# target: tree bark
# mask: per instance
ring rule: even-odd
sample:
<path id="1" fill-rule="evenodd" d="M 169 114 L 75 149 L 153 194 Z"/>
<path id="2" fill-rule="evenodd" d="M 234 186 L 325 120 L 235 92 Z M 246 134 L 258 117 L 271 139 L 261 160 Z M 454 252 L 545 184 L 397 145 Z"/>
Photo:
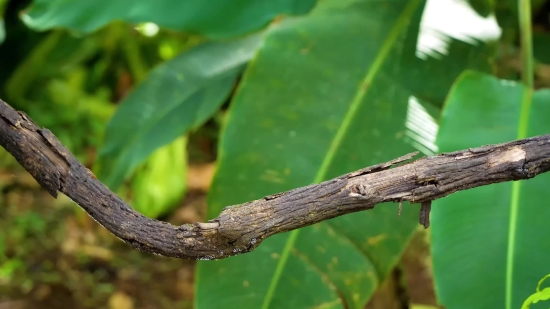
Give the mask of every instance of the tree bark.
<path id="1" fill-rule="evenodd" d="M 497 145 L 492 145 L 426 157 L 405 163 L 418 153 L 412 153 L 385 163 L 369 167 L 323 182 L 272 195 L 242 204 L 226 207 L 218 217 L 207 222 L 176 226 L 146 217 L 134 210 L 104 185 L 70 153 L 48 129 L 38 127 L 26 114 L 17 111 L 0 99 L 0 143 L 53 197 L 57 197 L 58 191 L 64 193 L 85 210 L 88 214 L 112 233 L 138 250 L 165 256 L 192 259 L 219 259 L 252 251 L 267 237 L 354 212 L 372 209 L 377 204 L 385 202 L 401 202 L 421 203 L 420 223 L 427 228 L 431 201 L 458 191 L 494 183 L 531 178 L 550 170 L 550 135 L 544 135 Z"/>

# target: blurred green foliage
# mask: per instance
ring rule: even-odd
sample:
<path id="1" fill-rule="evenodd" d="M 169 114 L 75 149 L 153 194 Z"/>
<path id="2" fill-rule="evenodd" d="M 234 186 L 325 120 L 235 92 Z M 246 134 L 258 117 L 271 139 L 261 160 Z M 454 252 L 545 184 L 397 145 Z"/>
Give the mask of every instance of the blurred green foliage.
<path id="1" fill-rule="evenodd" d="M 187 157 L 186 153 L 187 139 L 182 136 L 170 144 L 155 151 L 140 168 L 137 173 L 132 184 L 132 204 L 136 210 L 147 216 L 154 218 L 158 217 L 173 209 L 184 195 L 186 188 Z"/>
<path id="2" fill-rule="evenodd" d="M 99 154 L 97 169 L 98 177 L 107 185 L 113 189 L 117 188 L 129 174 L 155 150 L 190 130 L 198 128 L 215 113 L 230 94 L 237 79 L 254 53 L 261 39 L 261 35 L 253 35 L 231 42 L 221 42 L 205 43 L 193 48 L 158 66 L 121 102 L 106 131 L 107 138 Z"/>

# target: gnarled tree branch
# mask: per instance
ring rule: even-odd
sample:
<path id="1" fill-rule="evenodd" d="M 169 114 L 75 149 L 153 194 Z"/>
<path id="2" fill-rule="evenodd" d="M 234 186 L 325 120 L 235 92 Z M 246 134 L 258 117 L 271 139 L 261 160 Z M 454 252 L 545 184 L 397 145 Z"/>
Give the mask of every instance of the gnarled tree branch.
<path id="1" fill-rule="evenodd" d="M 377 203 L 408 201 L 414 203 L 422 203 L 421 223 L 427 227 L 430 201 L 458 191 L 499 182 L 531 178 L 550 169 L 550 134 L 497 145 L 487 146 L 422 158 L 390 169 L 394 166 L 412 158 L 416 153 L 354 172 L 320 183 L 276 194 L 242 204 L 226 207 L 218 217 L 207 222 L 176 226 L 148 218 L 135 211 L 104 185 L 68 151 L 50 131 L 39 127 L 25 113 L 16 111 L 6 103 L 0 100 L 0 143 L 52 196 L 57 197 L 57 191 L 64 193 L 84 209 L 88 214 L 112 233 L 138 250 L 166 256 L 193 259 L 219 259 L 251 251 L 269 236 L 307 226 L 328 219 L 350 213 L 374 208 Z"/>

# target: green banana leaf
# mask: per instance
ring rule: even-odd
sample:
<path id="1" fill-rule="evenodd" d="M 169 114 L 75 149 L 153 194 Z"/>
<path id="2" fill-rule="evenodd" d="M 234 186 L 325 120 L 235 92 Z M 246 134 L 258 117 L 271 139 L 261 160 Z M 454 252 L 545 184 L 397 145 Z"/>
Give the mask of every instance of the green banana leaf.
<path id="1" fill-rule="evenodd" d="M 539 279 L 547 274 L 550 266 L 550 220 L 549 195 L 550 175 L 545 174 L 526 181 L 501 183 L 460 192 L 435 202 L 432 208 L 433 267 L 438 299 L 447 309 L 460 308 L 520 308 L 524 300 L 528 298 Z M 443 112 L 437 142 L 441 153 L 489 144 L 505 142 L 524 137 L 550 133 L 550 90 L 542 90 L 534 93 L 515 82 L 503 80 L 477 72 L 467 72 L 459 78 L 450 93 Z M 522 108 L 530 111 L 530 117 L 519 115 Z"/>
<path id="2" fill-rule="evenodd" d="M 309 11 L 315 3 L 315 0 L 295 0 L 273 1 L 243 0 L 188 0 L 184 1 L 168 0 L 107 0 L 34 0 L 31 6 L 22 16 L 23 21 L 30 27 L 36 30 L 46 30 L 58 27 L 65 27 L 74 31 L 87 33 L 95 30 L 114 20 L 123 20 L 131 23 L 150 22 L 156 23 L 162 27 L 203 35 L 212 38 L 224 38 L 237 36 L 257 30 L 264 26 L 277 16 L 282 14 L 295 15 L 303 14 Z"/>
<path id="3" fill-rule="evenodd" d="M 214 217 L 226 206 L 244 202 L 270 194 L 322 181 L 356 169 L 388 160 L 414 150 L 407 142 L 407 119 L 410 107 L 410 93 L 398 83 L 398 77 L 402 72 L 400 56 L 416 52 L 416 41 L 405 45 L 409 29 L 417 29 L 424 3 L 420 0 L 376 1 L 323 0 L 308 16 L 288 20 L 269 30 L 256 58 L 251 61 L 230 108 L 221 140 L 218 170 L 211 188 L 208 215 Z M 362 308 L 399 259 L 417 223 L 418 207 L 405 207 L 401 217 L 397 217 L 397 205 L 381 205 L 373 210 L 341 217 L 309 227 L 272 237 L 263 242 L 254 252 L 220 261 L 199 263 L 196 278 L 196 308 L 224 308 L 237 306 L 244 308 Z"/>
<path id="4" fill-rule="evenodd" d="M 262 33 L 231 41 L 205 43 L 187 51 L 155 68 L 123 101 L 112 118 L 106 130 L 104 146 L 100 149 L 96 174 L 110 189 L 116 189 L 133 170 L 158 148 L 171 142 L 190 129 L 198 127 L 215 113 L 231 92 L 238 77 L 256 50 L 261 41 Z"/>

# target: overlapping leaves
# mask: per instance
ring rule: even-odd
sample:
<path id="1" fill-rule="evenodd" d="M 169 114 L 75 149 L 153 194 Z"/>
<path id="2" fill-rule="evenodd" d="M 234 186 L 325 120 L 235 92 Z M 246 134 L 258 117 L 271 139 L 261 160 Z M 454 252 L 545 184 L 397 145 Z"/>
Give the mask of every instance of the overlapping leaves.
<path id="1" fill-rule="evenodd" d="M 548 257 L 550 253 L 550 242 L 548 242 L 550 209 L 547 205 L 550 176 L 546 174 L 527 181 L 502 183 L 460 192 L 434 203 L 432 218 L 433 255 L 436 286 L 439 300 L 447 308 L 519 308 L 523 302 L 532 292 L 532 288 L 539 279 L 547 274 Z M 533 93 L 519 84 L 478 73 L 469 72 L 463 75 L 457 82 L 449 96 L 442 116 L 438 144 L 441 151 L 452 151 L 469 147 L 504 142 L 524 137 L 518 133 L 527 131 L 527 137 L 550 133 L 550 90 L 542 90 Z M 520 108 L 530 106 L 530 117 L 520 118 Z"/>

